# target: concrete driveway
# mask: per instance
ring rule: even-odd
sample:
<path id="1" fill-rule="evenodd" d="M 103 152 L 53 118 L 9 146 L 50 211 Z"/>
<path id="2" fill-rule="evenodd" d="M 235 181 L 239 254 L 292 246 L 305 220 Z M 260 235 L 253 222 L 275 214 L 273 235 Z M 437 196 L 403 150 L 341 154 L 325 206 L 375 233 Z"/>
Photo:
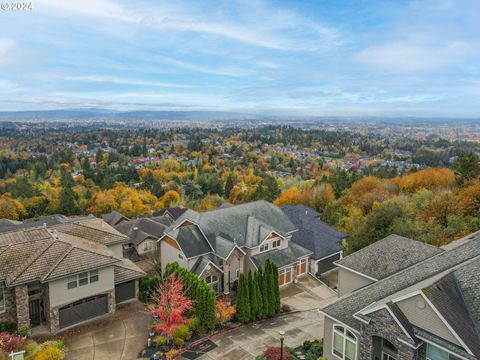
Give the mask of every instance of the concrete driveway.
<path id="1" fill-rule="evenodd" d="M 327 287 L 315 279 L 309 276 L 305 276 L 296 284 L 289 285 L 281 290 L 282 302 L 290 305 L 293 311 L 284 315 L 258 323 L 252 324 L 213 336 L 211 339 L 218 347 L 202 356 L 202 360 L 220 359 L 231 360 L 253 359 L 264 351 L 268 346 L 280 346 L 280 331 L 284 331 L 285 345 L 293 348 L 301 345 L 306 340 L 312 340 L 323 336 L 324 317 L 317 310 L 336 300 L 336 294 Z"/>
<path id="2" fill-rule="evenodd" d="M 148 333 L 148 327 L 150 319 L 149 315 L 144 313 L 144 307 L 140 302 L 128 303 L 130 304 L 119 305 L 116 312 L 112 315 L 100 320 L 85 325 L 75 329 L 62 335 L 68 350 L 66 360 L 111 360 L 109 359 L 127 360 L 136 359 L 139 352 L 144 348 Z"/>

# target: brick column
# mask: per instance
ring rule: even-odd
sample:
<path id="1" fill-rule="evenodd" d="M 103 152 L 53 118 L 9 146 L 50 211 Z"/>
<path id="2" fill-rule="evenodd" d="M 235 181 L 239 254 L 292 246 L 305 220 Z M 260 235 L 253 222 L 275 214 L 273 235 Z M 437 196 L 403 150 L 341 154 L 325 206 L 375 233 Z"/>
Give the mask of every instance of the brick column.
<path id="1" fill-rule="evenodd" d="M 28 289 L 26 285 L 20 285 L 15 287 L 15 297 L 17 317 L 17 325 L 19 328 L 21 327 L 30 325 L 29 309 L 28 294 Z"/>

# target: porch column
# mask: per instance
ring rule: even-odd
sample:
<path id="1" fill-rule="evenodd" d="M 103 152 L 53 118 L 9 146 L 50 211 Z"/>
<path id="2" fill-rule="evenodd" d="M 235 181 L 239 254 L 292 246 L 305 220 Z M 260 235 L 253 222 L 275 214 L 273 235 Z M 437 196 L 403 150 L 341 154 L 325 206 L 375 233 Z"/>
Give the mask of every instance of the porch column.
<path id="1" fill-rule="evenodd" d="M 15 287 L 15 298 L 17 317 L 17 324 L 18 328 L 30 325 L 29 308 L 28 289 L 26 285 L 19 285 Z"/>

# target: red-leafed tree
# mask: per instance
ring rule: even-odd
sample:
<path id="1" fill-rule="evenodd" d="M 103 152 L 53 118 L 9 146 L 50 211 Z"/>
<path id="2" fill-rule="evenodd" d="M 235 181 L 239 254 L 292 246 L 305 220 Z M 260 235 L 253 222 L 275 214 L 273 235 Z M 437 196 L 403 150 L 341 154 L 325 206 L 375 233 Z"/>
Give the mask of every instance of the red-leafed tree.
<path id="1" fill-rule="evenodd" d="M 157 294 L 153 299 L 155 302 L 155 306 L 151 311 L 152 315 L 158 320 L 154 328 L 155 332 L 160 333 L 167 338 L 168 342 L 171 338 L 173 333 L 179 326 L 188 322 L 188 319 L 184 317 L 185 312 L 192 308 L 192 301 L 190 300 L 184 295 L 182 283 L 174 276 L 170 275 L 160 285 L 157 290 Z"/>

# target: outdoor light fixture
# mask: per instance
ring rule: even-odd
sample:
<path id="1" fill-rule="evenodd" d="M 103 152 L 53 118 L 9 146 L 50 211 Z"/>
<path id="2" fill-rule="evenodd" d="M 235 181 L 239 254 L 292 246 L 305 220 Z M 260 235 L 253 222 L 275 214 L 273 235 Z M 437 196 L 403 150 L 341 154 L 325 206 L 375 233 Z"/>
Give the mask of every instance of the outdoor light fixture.
<path id="1" fill-rule="evenodd" d="M 283 347 L 285 331 L 281 330 L 283 331 L 279 331 L 280 337 L 281 335 L 280 339 L 281 345 L 280 360 L 283 360 Z"/>

